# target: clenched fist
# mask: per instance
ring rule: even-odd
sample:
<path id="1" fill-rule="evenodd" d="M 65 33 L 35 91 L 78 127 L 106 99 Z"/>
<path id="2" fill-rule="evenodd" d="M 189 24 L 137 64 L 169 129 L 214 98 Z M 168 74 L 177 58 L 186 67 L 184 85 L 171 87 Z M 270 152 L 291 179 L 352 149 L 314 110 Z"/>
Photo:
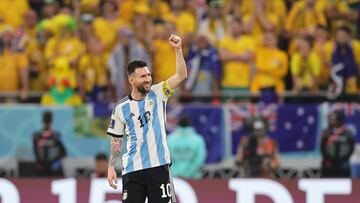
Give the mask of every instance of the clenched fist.
<path id="1" fill-rule="evenodd" d="M 177 49 L 181 48 L 182 42 L 180 37 L 176 35 L 171 35 L 169 39 L 169 43 L 172 44 L 170 45 Z"/>

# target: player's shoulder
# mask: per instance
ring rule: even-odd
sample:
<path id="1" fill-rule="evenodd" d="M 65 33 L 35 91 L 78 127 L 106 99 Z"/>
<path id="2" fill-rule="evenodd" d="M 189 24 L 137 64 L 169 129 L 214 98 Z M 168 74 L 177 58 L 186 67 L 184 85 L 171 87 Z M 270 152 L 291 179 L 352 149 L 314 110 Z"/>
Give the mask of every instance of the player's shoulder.
<path id="1" fill-rule="evenodd" d="M 161 81 L 161 82 L 154 84 L 151 86 L 151 90 L 155 92 L 155 93 L 162 88 L 162 86 L 164 83 L 164 81 Z"/>
<path id="2" fill-rule="evenodd" d="M 130 101 L 129 96 L 126 96 L 120 100 L 115 104 L 114 109 L 121 108 L 122 106 L 126 104 Z"/>

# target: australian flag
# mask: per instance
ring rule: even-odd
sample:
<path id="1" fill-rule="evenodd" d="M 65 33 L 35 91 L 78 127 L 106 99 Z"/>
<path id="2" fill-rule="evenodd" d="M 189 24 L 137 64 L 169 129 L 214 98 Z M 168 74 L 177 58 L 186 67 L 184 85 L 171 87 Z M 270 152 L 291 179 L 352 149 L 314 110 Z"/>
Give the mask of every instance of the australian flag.
<path id="1" fill-rule="evenodd" d="M 278 108 L 277 130 L 270 134 L 277 141 L 280 152 L 309 151 L 317 149 L 317 141 L 319 133 L 319 110 L 318 105 L 314 104 L 304 104 L 300 105 L 292 104 L 286 104 L 288 105 L 283 105 Z"/>
<path id="2" fill-rule="evenodd" d="M 179 119 L 183 114 L 191 118 L 191 125 L 195 128 L 197 133 L 203 136 L 205 141 L 207 150 L 207 154 L 206 163 L 210 163 L 217 162 L 221 161 L 223 154 L 224 150 L 223 137 L 224 128 L 223 121 L 223 112 L 222 108 L 218 106 L 204 105 L 169 105 L 167 109 L 167 118 L 166 127 L 168 132 L 172 132 L 176 127 Z"/>
<path id="3" fill-rule="evenodd" d="M 269 124 L 269 135 L 276 140 L 280 152 L 290 152 L 312 150 L 316 148 L 317 135 L 319 134 L 318 123 L 319 112 L 317 105 L 298 105 L 294 104 L 282 105 L 272 104 L 268 105 L 256 104 L 233 104 L 228 106 L 232 128 L 232 153 L 236 155 L 240 138 L 246 134 L 243 124 L 245 118 L 252 116 L 261 116 L 267 119 Z"/>
<path id="4" fill-rule="evenodd" d="M 238 144 L 240 141 L 241 137 L 247 134 L 244 124 L 246 118 L 256 116 L 261 116 L 267 119 L 269 126 L 269 130 L 270 134 L 276 130 L 277 114 L 278 104 L 272 104 L 266 105 L 247 103 L 233 103 L 226 106 L 229 113 L 228 114 L 230 118 L 230 122 L 232 138 L 231 143 L 232 141 L 232 153 L 237 154 Z"/>

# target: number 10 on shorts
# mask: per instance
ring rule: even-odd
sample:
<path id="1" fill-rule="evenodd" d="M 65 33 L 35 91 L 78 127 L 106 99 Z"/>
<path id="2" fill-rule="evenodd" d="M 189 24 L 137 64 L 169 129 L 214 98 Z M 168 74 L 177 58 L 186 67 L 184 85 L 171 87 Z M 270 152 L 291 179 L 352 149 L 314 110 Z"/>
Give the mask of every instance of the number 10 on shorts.
<path id="1" fill-rule="evenodd" d="M 160 197 L 165 198 L 170 197 L 172 196 L 171 191 L 171 187 L 170 183 L 167 183 L 165 187 L 165 184 L 162 184 L 160 187 L 160 188 L 162 191 L 162 196 Z"/>

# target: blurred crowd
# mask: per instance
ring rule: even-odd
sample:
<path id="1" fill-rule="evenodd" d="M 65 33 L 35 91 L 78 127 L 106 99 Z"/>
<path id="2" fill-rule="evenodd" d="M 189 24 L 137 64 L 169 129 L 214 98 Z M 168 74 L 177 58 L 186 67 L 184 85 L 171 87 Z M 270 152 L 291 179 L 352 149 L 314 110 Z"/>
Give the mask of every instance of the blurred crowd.
<path id="1" fill-rule="evenodd" d="M 360 36 L 360 1 L 355 0 L 187 0 L 2 0 L 0 3 L 0 93 L 18 93 L 18 100 L 11 97 L 1 97 L 1 102 L 25 102 L 29 100 L 29 92 L 41 92 L 41 103 L 45 105 L 56 104 L 76 105 L 89 102 L 113 102 L 127 94 L 129 88 L 126 76 L 126 64 L 132 60 L 137 59 L 146 60 L 153 72 L 153 82 L 158 82 L 166 79 L 175 72 L 175 55 L 167 40 L 171 32 L 183 37 L 183 46 L 189 70 L 189 77 L 185 84 L 181 95 L 188 97 L 202 95 L 218 96 L 223 95 L 256 95 L 265 103 L 280 102 L 286 90 L 295 97 L 305 92 L 315 96 L 322 92 L 331 100 L 343 95 L 360 95 L 359 82 L 360 44 L 358 40 Z"/>

